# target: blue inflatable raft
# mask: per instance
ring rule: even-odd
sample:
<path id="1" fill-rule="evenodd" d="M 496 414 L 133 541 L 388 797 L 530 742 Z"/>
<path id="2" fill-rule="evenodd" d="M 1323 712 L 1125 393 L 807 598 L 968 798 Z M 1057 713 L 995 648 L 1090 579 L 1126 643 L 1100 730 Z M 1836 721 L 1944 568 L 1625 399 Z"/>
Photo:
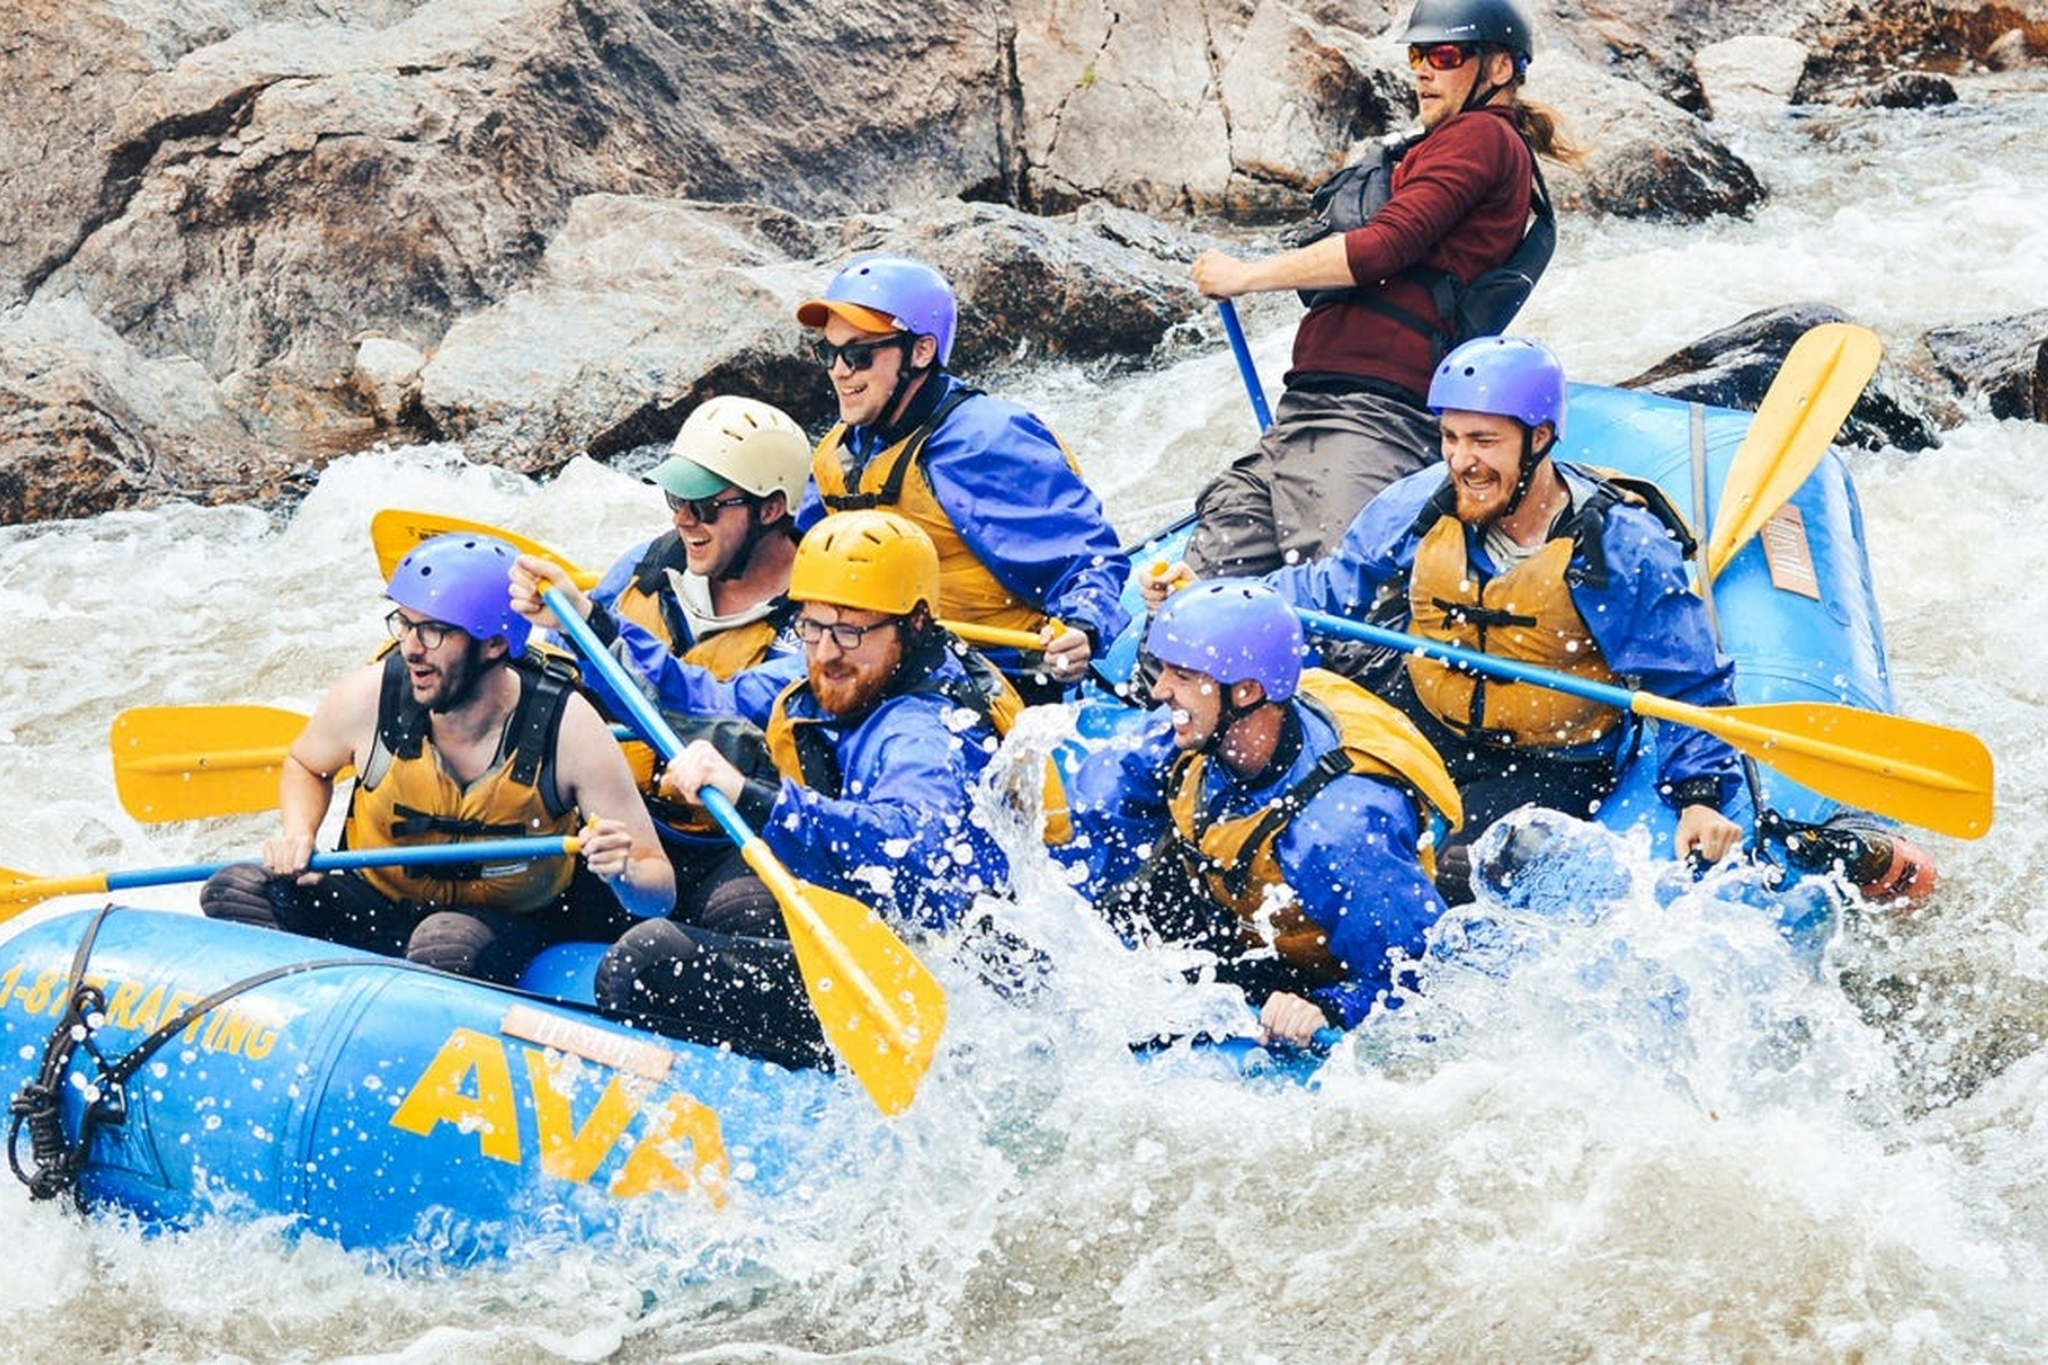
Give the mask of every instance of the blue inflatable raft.
<path id="1" fill-rule="evenodd" d="M 805 1131 L 845 1079 L 777 1067 L 627 1028 L 542 995 L 503 990 L 298 938 L 181 915 L 110 907 L 51 918 L 0 942 L 0 1081 L 14 1099 L 11 1152 L 17 1173 L 36 1190 L 127 1210 L 149 1224 L 178 1226 L 214 1214 L 276 1215 L 350 1248 L 433 1247 L 452 1260 L 489 1255 L 544 1234 L 602 1236 L 635 1199 L 689 1199 L 730 1206 L 782 1188 L 791 1133 Z M 1831 453 L 1766 528 L 1733 559 L 1711 593 L 1726 650 L 1738 660 L 1740 701 L 1816 700 L 1887 711 L 1892 701 L 1856 498 L 1843 465 Z M 1583 385 L 1573 390 L 1566 458 L 1657 480 L 1697 527 L 1706 525 L 1749 414 Z M 1670 816 L 1651 791 L 1651 762 L 1637 762 L 1602 820 L 1616 830 L 1647 828 L 1669 849 Z M 1796 821 L 1819 823 L 1836 804 L 1759 767 L 1757 803 Z M 545 957 L 528 980 L 552 995 L 586 987 L 589 952 Z M 1129 708 L 1101 700 L 1080 707 L 1083 736 L 1113 729 Z M 1132 632 L 1106 658 L 1109 670 L 1129 669 L 1138 643 Z M 1170 542 L 1138 552 L 1139 568 L 1176 551 Z"/>
<path id="2" fill-rule="evenodd" d="M 291 1215 L 303 1230 L 355 1248 L 429 1247 L 452 1262 L 609 1232 L 629 1200 L 688 1197 L 717 1207 L 782 1188 L 787 1134 L 811 1122 L 837 1081 L 626 1028 L 569 1006 L 294 936 L 168 912 L 111 907 L 48 919 L 0 944 L 0 1047 L 13 1106 L 9 1158 L 31 1190 L 129 1211 L 148 1223 L 181 1227 L 209 1214 Z"/>

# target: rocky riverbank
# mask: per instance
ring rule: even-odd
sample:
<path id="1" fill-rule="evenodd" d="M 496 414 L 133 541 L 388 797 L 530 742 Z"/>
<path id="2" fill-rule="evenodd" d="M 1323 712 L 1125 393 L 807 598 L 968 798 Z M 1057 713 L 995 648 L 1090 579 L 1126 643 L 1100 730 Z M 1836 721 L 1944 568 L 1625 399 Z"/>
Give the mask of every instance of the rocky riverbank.
<path id="1" fill-rule="evenodd" d="M 667 438 L 697 401 L 718 390 L 756 393 L 819 425 L 830 393 L 798 352 L 792 307 L 860 249 L 907 250 L 949 271 L 964 299 L 957 367 L 969 373 L 1054 357 L 1136 367 L 1218 340 L 1185 265 L 1204 243 L 1268 234 L 1356 147 L 1412 118 L 1397 5 L 1316 0 L 1168 0 L 1137 15 L 1087 0 L 820 0 L 804 5 L 576 0 L 19 0 L 0 26 L 0 141 L 14 170 L 0 186 L 0 524 L 63 518 L 172 499 L 288 500 L 333 456 L 381 441 L 454 440 L 473 457 L 534 474 Z M 1557 109 L 1588 154 L 1581 166 L 1546 168 L 1570 233 L 1573 215 L 1694 218 L 1753 212 L 1772 192 L 1718 134 L 1717 117 L 1795 103 L 1929 104 L 1955 98 L 1949 74 L 2048 61 L 2048 0 L 1799 0 L 1690 6 L 1537 6 L 1543 28 L 1528 95 Z M 1888 370 L 1859 414 L 1864 440 L 1930 445 L 1956 404 L 1988 400 L 2000 414 L 2048 419 L 2047 313 L 1939 330 Z M 1683 391 L 1692 372 L 1724 403 L 1760 394 L 1759 366 L 1714 366 L 1720 347 L 1769 352 L 1799 307 L 1654 372 L 1659 388 Z"/>

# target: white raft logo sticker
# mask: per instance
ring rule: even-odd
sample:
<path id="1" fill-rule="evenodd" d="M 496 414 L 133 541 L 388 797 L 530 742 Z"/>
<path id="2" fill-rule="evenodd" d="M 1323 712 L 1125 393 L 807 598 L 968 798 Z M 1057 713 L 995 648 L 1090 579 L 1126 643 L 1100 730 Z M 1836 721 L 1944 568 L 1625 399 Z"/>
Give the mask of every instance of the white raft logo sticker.
<path id="1" fill-rule="evenodd" d="M 630 1197 L 657 1190 L 701 1189 L 717 1204 L 724 1204 L 728 1165 L 718 1114 L 694 1098 L 674 1091 L 657 1099 L 657 1087 L 674 1060 L 669 1050 L 522 1006 L 512 1006 L 501 1025 L 503 1038 L 462 1027 L 452 1031 L 389 1121 L 393 1127 L 425 1137 L 444 1123 L 475 1137 L 481 1156 L 519 1166 L 528 1161 L 518 1116 L 523 1089 L 534 1114 L 539 1166 L 547 1175 L 588 1185 L 614 1150 L 625 1154 L 605 1188 L 613 1196 Z M 557 1084 L 565 1068 L 549 1051 L 584 1058 L 609 1070 L 603 1090 L 580 1125 L 575 1120 L 570 1093 Z M 524 1046 L 524 1038 L 544 1045 Z"/>

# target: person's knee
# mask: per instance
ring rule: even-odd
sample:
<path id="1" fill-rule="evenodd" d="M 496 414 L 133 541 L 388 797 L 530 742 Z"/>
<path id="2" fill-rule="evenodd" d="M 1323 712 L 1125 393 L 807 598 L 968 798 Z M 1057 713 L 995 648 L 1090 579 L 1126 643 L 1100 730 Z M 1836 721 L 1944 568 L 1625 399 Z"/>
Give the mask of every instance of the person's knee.
<path id="1" fill-rule="evenodd" d="M 488 925 L 471 915 L 443 911 L 428 915 L 415 927 L 406 944 L 405 957 L 411 962 L 461 976 L 478 977 L 486 955 L 495 943 L 496 937 Z"/>
<path id="2" fill-rule="evenodd" d="M 283 927 L 271 894 L 272 885 L 277 880 L 261 865 L 253 863 L 238 863 L 223 868 L 210 876 L 200 891 L 200 907 L 206 917 L 272 928 Z"/>
<path id="3" fill-rule="evenodd" d="M 663 1011 L 662 1005 L 677 993 L 700 949 L 684 929 L 669 920 L 648 920 L 633 926 L 608 949 L 597 966 L 594 984 L 595 1002 L 607 1013 L 624 1016 Z"/>
<path id="4" fill-rule="evenodd" d="M 788 938 L 788 933 L 780 905 L 771 889 L 758 877 L 751 874 L 727 879 L 711 889 L 706 896 L 700 922 L 706 929 L 724 936 L 746 938 Z"/>

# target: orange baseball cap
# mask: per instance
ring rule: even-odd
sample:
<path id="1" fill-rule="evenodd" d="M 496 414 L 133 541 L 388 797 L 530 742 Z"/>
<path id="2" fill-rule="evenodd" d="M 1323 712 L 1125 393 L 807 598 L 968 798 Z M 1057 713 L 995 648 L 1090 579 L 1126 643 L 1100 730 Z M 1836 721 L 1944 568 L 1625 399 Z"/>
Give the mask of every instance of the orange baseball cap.
<path id="1" fill-rule="evenodd" d="M 836 315 L 861 332 L 875 334 L 889 334 L 909 330 L 893 316 L 862 305 L 840 300 L 813 299 L 800 304 L 795 316 L 800 325 L 810 328 L 822 328 L 830 316 Z"/>

